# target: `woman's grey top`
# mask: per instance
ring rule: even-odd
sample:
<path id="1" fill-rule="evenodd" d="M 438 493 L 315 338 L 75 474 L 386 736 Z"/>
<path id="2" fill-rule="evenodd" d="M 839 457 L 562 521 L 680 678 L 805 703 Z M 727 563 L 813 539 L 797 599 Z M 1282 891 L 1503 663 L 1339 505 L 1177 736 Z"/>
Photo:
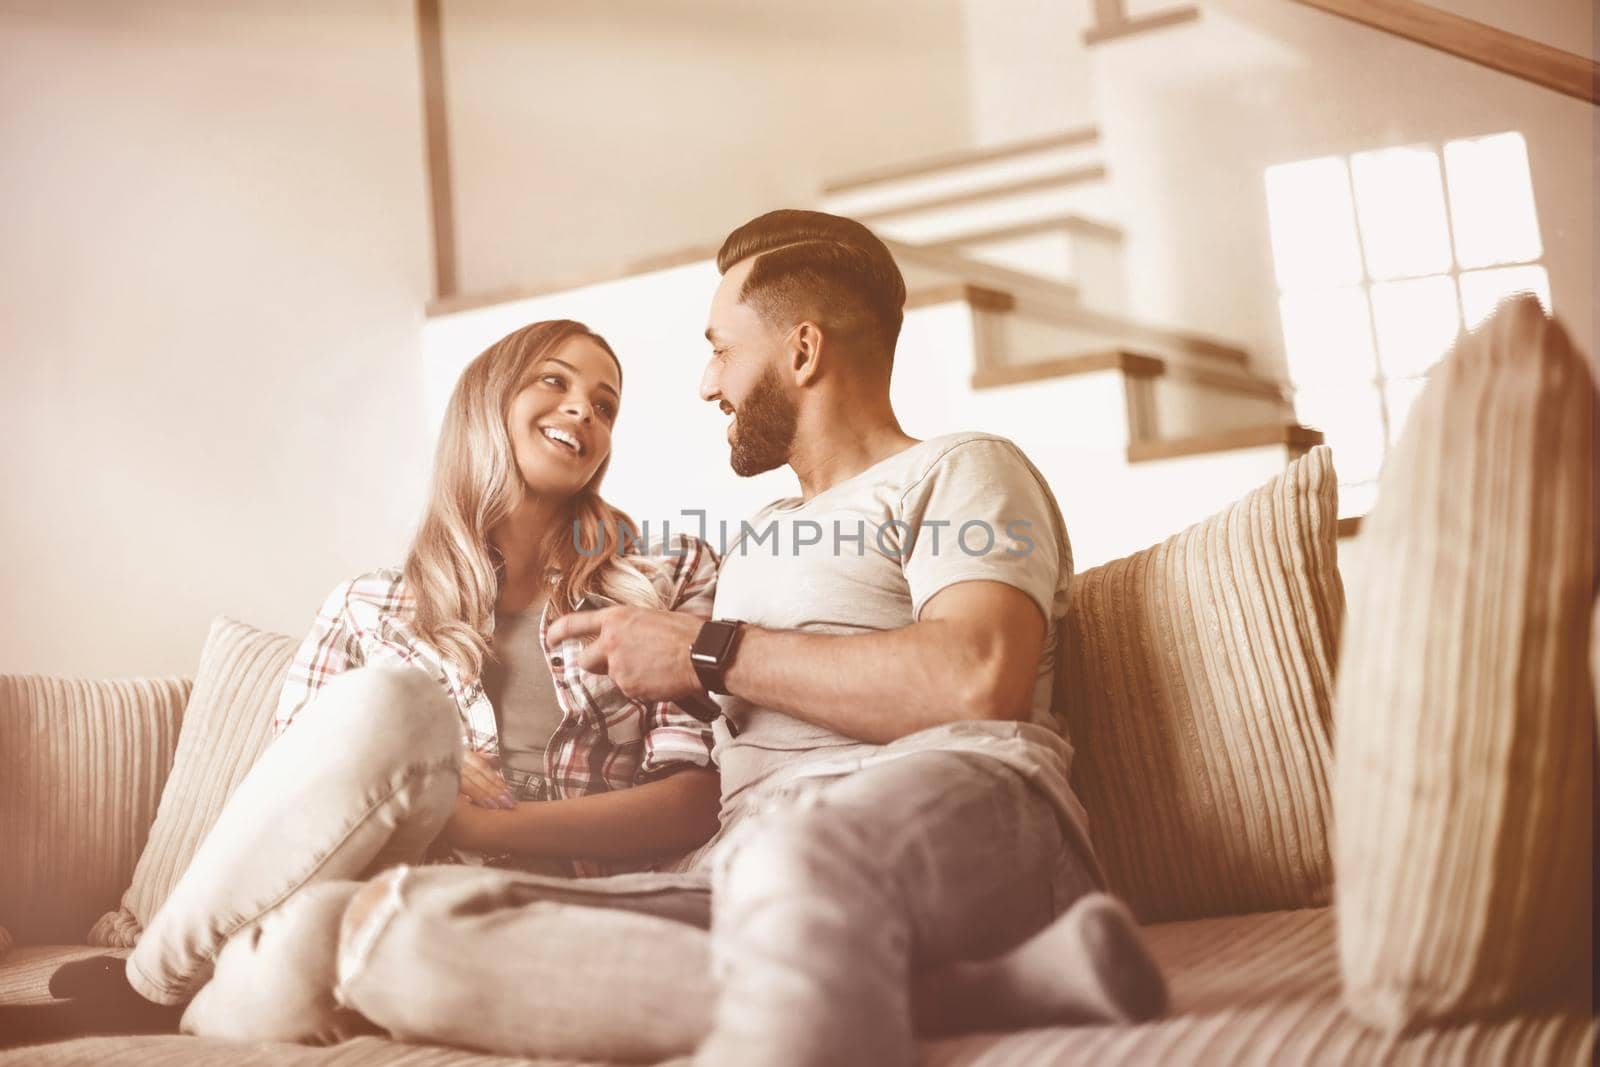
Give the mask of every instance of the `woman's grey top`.
<path id="1" fill-rule="evenodd" d="M 497 613 L 494 646 L 495 658 L 485 664 L 482 679 L 486 694 L 496 713 L 502 769 L 544 777 L 546 748 L 563 717 L 539 635 L 542 605 L 521 612 Z"/>

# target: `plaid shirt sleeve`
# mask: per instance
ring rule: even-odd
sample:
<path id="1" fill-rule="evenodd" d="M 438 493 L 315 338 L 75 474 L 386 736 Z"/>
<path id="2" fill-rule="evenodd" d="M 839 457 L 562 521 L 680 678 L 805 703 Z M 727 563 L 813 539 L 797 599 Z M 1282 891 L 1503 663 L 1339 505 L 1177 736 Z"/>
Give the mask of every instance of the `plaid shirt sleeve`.
<path id="1" fill-rule="evenodd" d="M 359 663 L 359 648 L 348 610 L 349 598 L 356 581 L 346 581 L 335 588 L 319 610 L 309 633 L 300 645 L 291 663 L 272 724 L 273 737 L 277 737 L 330 679 Z"/>
<path id="2" fill-rule="evenodd" d="M 373 571 L 338 585 L 325 600 L 311 628 L 292 659 L 273 721 L 274 738 L 280 734 L 329 681 L 347 670 L 378 661 L 423 667 L 449 690 L 449 686 L 437 664 L 437 656 L 427 657 L 397 619 L 408 611 L 411 603 L 400 571 L 391 569 Z"/>
<path id="3" fill-rule="evenodd" d="M 636 774 L 636 784 L 664 777 L 691 766 L 712 767 L 713 736 L 709 725 L 670 702 L 647 704 L 643 756 Z M 675 538 L 675 552 L 682 554 L 671 556 L 669 608 L 707 618 L 711 616 L 719 561 L 714 551 L 700 539 L 681 535 Z"/>

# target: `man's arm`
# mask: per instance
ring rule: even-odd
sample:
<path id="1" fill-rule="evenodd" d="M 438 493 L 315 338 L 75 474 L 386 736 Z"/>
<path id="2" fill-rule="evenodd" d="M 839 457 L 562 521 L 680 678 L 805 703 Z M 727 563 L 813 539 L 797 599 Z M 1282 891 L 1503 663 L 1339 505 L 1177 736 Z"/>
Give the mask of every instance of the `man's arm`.
<path id="1" fill-rule="evenodd" d="M 743 635 L 725 680 L 730 692 L 760 706 L 775 709 L 861 741 L 884 743 L 926 728 L 962 720 L 1012 720 L 1028 718 L 1046 630 L 1041 611 L 1028 595 L 1009 585 L 991 581 L 968 581 L 949 586 L 927 601 L 918 623 L 895 630 L 856 635 L 826 635 L 749 628 Z"/>
<path id="2" fill-rule="evenodd" d="M 963 720 L 1026 719 L 1043 649 L 1045 619 L 1035 600 L 1020 590 L 1002 582 L 975 580 L 952 584 L 928 599 L 918 621 L 901 629 L 856 635 L 827 635 L 746 627 L 725 679 L 729 691 L 756 705 L 775 709 L 862 741 L 884 743 L 928 727 Z M 592 637 L 577 661 L 585 669 L 610 674 L 625 694 L 636 699 L 678 699 L 701 691 L 687 654 L 703 620 L 681 614 L 622 607 L 565 616 L 552 625 L 552 639 Z"/>

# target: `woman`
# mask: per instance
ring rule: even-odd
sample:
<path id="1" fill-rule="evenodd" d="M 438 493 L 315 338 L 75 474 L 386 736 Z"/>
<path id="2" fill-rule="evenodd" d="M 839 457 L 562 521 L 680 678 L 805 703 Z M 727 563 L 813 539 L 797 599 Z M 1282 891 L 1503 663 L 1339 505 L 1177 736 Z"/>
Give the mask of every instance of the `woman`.
<path id="1" fill-rule="evenodd" d="M 466 367 L 442 426 L 431 502 L 403 571 L 376 571 L 335 588 L 292 664 L 273 729 L 281 733 L 331 677 L 350 667 L 352 647 L 363 662 L 402 662 L 426 668 L 457 704 L 467 741 L 459 800 L 443 840 L 460 849 L 501 854 L 501 861 L 580 874 L 612 873 L 631 857 L 690 849 L 715 830 L 715 774 L 710 771 L 624 799 L 611 792 L 663 779 L 686 766 L 708 768 L 711 741 L 706 724 L 669 704 L 645 708 L 624 699 L 607 678 L 567 666 L 562 655 L 541 655 L 549 622 L 589 600 L 710 613 L 717 561 L 703 544 L 687 538 L 654 558 L 623 555 L 640 541 L 631 520 L 598 497 L 620 399 L 621 366 L 605 341 L 574 321 L 535 323 L 504 338 Z M 596 797 L 585 804 L 527 808 L 517 801 Z M 509 819 L 486 816 L 484 810 L 519 812 Z M 603 708 L 600 719 L 583 714 L 588 706 Z"/>
<path id="2" fill-rule="evenodd" d="M 578 646 L 549 648 L 543 636 L 554 617 L 615 601 L 709 614 L 717 560 L 704 544 L 686 537 L 655 555 L 625 551 L 640 541 L 630 520 L 599 497 L 621 393 L 621 367 L 607 343 L 580 323 L 560 320 L 534 323 L 503 338 L 467 365 L 442 422 L 430 502 L 403 569 L 371 572 L 334 589 L 293 661 L 274 722 L 275 739 L 235 792 L 170 897 L 148 925 L 122 971 L 120 961 L 94 960 L 63 966 L 51 983 L 53 994 L 178 1006 L 195 995 L 225 941 L 312 883 L 359 879 L 390 864 L 446 855 L 583 875 L 637 869 L 701 845 L 717 828 L 719 788 L 708 725 L 671 704 L 644 706 L 575 664 Z"/>

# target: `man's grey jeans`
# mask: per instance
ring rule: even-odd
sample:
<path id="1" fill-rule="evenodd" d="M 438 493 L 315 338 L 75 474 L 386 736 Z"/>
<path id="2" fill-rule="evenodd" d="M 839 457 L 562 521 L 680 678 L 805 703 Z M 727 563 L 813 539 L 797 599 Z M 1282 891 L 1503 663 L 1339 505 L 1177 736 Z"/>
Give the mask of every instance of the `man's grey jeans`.
<path id="1" fill-rule="evenodd" d="M 340 940 L 338 1000 L 400 1037 L 520 1054 L 651 1058 L 698 1050 L 698 1062 L 736 1064 L 907 1064 L 915 1062 L 912 998 L 916 972 L 949 962 L 995 957 L 1042 928 L 1093 885 L 1065 842 L 1053 807 L 1009 767 L 989 757 L 953 752 L 918 752 L 795 791 L 788 800 L 737 820 L 699 867 L 682 874 L 648 873 L 579 880 L 460 867 L 401 868 L 381 876 L 358 923 L 347 921 Z"/>

